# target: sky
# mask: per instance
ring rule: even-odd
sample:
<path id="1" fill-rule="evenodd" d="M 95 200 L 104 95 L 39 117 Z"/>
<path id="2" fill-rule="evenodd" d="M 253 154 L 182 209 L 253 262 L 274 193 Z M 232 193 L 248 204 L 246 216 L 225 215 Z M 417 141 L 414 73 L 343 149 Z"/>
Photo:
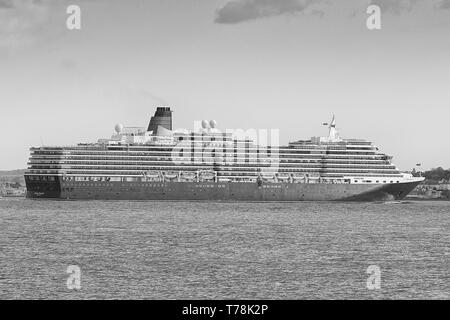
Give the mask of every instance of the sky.
<path id="1" fill-rule="evenodd" d="M 195 120 L 215 119 L 220 129 L 279 129 L 281 143 L 328 134 L 322 122 L 328 122 L 334 113 L 341 137 L 367 139 L 394 157 L 393 162 L 402 170 L 410 170 L 419 162 L 424 170 L 440 166 L 450 168 L 450 151 L 448 139 L 450 112 L 450 0 L 130 0 L 0 0 L 0 114 L 3 132 L 0 144 L 0 170 L 26 168 L 30 146 L 49 145 L 70 145 L 110 137 L 116 123 L 145 128 L 157 105 L 172 106 L 174 128 L 192 128 Z M 381 8 L 381 30 L 369 30 L 366 26 L 367 8 L 372 3 Z M 74 4 L 81 8 L 81 30 L 70 30 L 66 27 L 67 7 Z"/>

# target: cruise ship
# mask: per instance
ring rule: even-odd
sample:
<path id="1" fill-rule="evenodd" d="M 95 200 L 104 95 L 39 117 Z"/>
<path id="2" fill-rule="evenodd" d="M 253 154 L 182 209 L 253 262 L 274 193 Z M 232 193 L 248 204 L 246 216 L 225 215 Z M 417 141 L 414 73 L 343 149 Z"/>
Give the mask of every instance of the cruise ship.
<path id="1" fill-rule="evenodd" d="M 47 146 L 33 147 L 25 176 L 28 198 L 83 200 L 91 199 L 112 200 L 197 200 L 220 201 L 385 201 L 402 199 L 423 180 L 398 170 L 392 162 L 392 157 L 382 152 L 372 142 L 361 139 L 344 139 L 339 136 L 334 117 L 330 123 L 325 123 L 328 127 L 328 136 L 295 141 L 283 146 L 277 144 L 277 134 L 271 134 L 270 138 L 255 130 L 238 134 L 218 129 L 216 121 L 201 121 L 195 130 L 172 129 L 172 110 L 165 106 L 157 108 L 147 128 L 124 127 L 121 123 L 115 126 L 115 132 L 110 139 L 100 139 L 95 143 L 86 143 L 73 146 Z"/>

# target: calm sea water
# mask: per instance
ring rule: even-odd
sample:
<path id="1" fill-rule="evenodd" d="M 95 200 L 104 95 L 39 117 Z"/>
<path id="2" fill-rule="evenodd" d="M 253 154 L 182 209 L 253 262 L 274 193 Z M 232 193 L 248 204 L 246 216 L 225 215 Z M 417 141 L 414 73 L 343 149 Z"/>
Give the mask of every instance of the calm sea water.
<path id="1" fill-rule="evenodd" d="M 5 299 L 206 299 L 350 299 L 450 299 L 450 202 L 354 203 L 234 203 L 162 202 L 42 201 L 19 199 L 1 199 L 0 204 L 0 298 Z M 68 265 L 78 265 L 81 270 L 81 290 L 68 290 L 66 283 L 69 276 L 66 272 Z M 381 271 L 381 289 L 367 290 L 367 267 L 377 265 Z"/>

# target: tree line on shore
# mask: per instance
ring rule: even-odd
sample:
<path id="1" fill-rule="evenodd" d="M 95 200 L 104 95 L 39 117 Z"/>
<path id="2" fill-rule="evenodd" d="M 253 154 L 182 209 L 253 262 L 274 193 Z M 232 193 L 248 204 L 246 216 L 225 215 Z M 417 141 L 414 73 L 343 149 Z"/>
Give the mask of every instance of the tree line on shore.
<path id="1" fill-rule="evenodd" d="M 445 170 L 441 167 L 437 167 L 439 168 L 434 168 L 430 170 L 424 172 L 420 172 L 415 169 L 414 168 L 412 172 L 413 176 L 421 176 L 425 177 L 428 181 L 432 182 L 436 182 L 436 183 L 443 180 L 448 181 L 450 184 L 450 169 Z"/>

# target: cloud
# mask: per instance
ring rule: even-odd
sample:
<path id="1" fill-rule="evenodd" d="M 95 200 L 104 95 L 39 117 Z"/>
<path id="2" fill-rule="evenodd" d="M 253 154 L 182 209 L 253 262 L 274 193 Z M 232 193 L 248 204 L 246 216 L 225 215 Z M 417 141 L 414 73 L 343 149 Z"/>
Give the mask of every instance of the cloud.
<path id="1" fill-rule="evenodd" d="M 13 8 L 13 0 L 0 0 L 0 10 L 3 9 L 8 9 Z"/>
<path id="2" fill-rule="evenodd" d="M 216 11 L 216 15 L 215 22 L 222 24 L 233 24 L 256 19 L 277 16 L 287 14 L 291 14 L 304 11 L 313 4 L 322 1 L 318 0 L 232 0 L 227 3 L 221 8 Z M 319 12 L 316 8 L 314 12 Z"/>
<path id="3" fill-rule="evenodd" d="M 438 9 L 450 10 L 450 0 L 441 0 L 438 5 Z"/>
<path id="4" fill-rule="evenodd" d="M 438 7 L 442 9 L 450 9 L 450 0 L 352 0 L 230 0 L 222 7 L 216 10 L 215 22 L 223 24 L 234 24 L 252 20 L 297 13 L 316 15 L 321 17 L 326 14 L 336 15 L 345 12 L 350 12 L 348 16 L 352 17 L 361 14 L 366 14 L 366 9 L 370 4 L 378 5 L 383 13 L 401 14 L 406 12 L 410 12 L 418 3 L 435 3 L 439 2 Z"/>
<path id="5" fill-rule="evenodd" d="M 419 0 L 370 0 L 370 4 L 378 5 L 380 8 L 382 12 L 388 12 L 392 13 L 399 14 L 403 12 L 411 11 L 414 6 Z"/>
<path id="6" fill-rule="evenodd" d="M 18 48 L 32 44 L 40 37 L 42 37 L 43 32 L 51 19 L 49 1 L 43 0 L 0 0 L 0 49 L 14 50 Z"/>

